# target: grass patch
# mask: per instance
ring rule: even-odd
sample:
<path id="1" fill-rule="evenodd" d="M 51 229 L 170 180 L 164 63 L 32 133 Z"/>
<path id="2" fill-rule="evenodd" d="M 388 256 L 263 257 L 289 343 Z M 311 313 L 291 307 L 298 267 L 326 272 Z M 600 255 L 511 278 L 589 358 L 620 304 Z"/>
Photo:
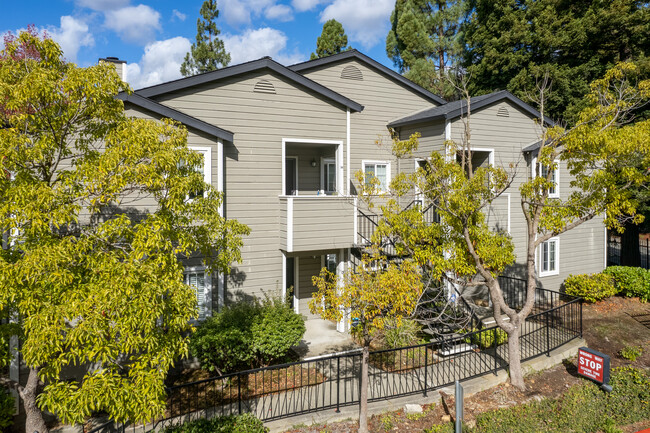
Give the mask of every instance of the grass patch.
<path id="1" fill-rule="evenodd" d="M 609 394 L 602 391 L 594 384 L 589 382 L 571 388 L 561 398 L 554 400 L 544 400 L 510 408 L 486 412 L 477 417 L 476 431 L 483 433 L 498 433 L 502 432 L 523 433 L 538 431 L 557 433 L 577 432 L 617 431 L 617 427 L 626 425 L 650 418 L 650 378 L 646 372 L 628 367 L 613 369 L 611 383 L 613 390 Z"/>

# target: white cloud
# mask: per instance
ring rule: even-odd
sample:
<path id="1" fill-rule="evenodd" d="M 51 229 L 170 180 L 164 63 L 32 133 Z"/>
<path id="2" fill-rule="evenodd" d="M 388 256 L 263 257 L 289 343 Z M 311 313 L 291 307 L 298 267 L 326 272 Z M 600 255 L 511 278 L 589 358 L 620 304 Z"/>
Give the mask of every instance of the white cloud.
<path id="1" fill-rule="evenodd" d="M 341 23 L 352 41 L 360 42 L 363 47 L 367 49 L 371 48 L 384 38 L 388 31 L 390 23 L 390 16 L 395 4 L 394 0 L 336 0 L 325 8 L 321 15 L 320 21 L 323 23 L 331 19 L 335 19 Z"/>
<path id="2" fill-rule="evenodd" d="M 181 12 L 176 9 L 175 8 L 172 12 L 172 19 L 174 19 L 175 18 L 180 20 L 181 21 L 185 21 L 186 17 L 187 18 L 186 14 L 185 14 Z"/>
<path id="3" fill-rule="evenodd" d="M 265 11 L 265 17 L 268 19 L 276 20 L 280 21 L 285 22 L 293 20 L 293 16 L 292 9 L 288 6 L 279 4 L 268 7 Z"/>
<path id="4" fill-rule="evenodd" d="M 167 40 L 157 41 L 147 45 L 144 50 L 144 54 L 138 63 L 127 64 L 127 82 L 135 89 L 145 87 L 180 78 L 180 67 L 186 54 L 190 50 L 191 44 L 187 38 L 181 37 L 176 37 Z"/>
<path id="5" fill-rule="evenodd" d="M 224 18 L 229 25 L 234 26 L 251 23 L 251 17 L 259 17 L 262 11 L 275 5 L 275 0 L 221 0 L 219 6 Z"/>
<path id="6" fill-rule="evenodd" d="M 62 16 L 60 19 L 60 27 L 48 27 L 47 32 L 54 41 L 58 43 L 63 51 L 64 56 L 68 61 L 76 62 L 78 52 L 81 47 L 89 47 L 94 45 L 94 39 L 92 35 L 89 31 L 88 25 L 84 22 L 71 16 Z"/>
<path id="7" fill-rule="evenodd" d="M 270 56 L 280 63 L 285 64 L 293 64 L 305 60 L 304 56 L 296 52 L 290 53 L 286 53 L 287 36 L 279 30 L 266 27 L 252 30 L 246 30 L 243 34 L 237 35 L 224 35 L 223 39 L 226 50 L 231 54 L 231 64 L 236 64 L 260 58 L 266 56 Z"/>
<path id="8" fill-rule="evenodd" d="M 76 0 L 75 3 L 77 6 L 89 8 L 98 11 L 103 11 L 119 9 L 129 5 L 130 0 Z"/>
<path id="9" fill-rule="evenodd" d="M 144 44 L 154 39 L 156 31 L 161 29 L 160 22 L 160 13 L 148 6 L 141 4 L 137 6 L 130 6 L 115 10 L 105 11 L 105 26 L 110 29 L 115 31 L 124 41 L 134 43 Z"/>
<path id="10" fill-rule="evenodd" d="M 292 0 L 292 5 L 298 12 L 302 12 L 314 9 L 317 6 L 321 4 L 328 3 L 328 0 Z"/>

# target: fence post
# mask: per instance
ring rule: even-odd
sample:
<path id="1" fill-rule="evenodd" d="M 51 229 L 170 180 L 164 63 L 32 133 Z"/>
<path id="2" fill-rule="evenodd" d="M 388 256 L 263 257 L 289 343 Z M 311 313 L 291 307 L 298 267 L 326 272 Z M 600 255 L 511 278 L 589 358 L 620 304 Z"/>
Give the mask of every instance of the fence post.
<path id="1" fill-rule="evenodd" d="M 336 408 L 335 412 L 340 414 L 340 363 L 341 355 L 337 356 L 337 393 Z"/>
<path id="2" fill-rule="evenodd" d="M 240 416 L 242 413 L 242 405 L 241 386 L 241 374 L 239 374 L 237 375 L 238 387 L 238 409 Z"/>
<path id="3" fill-rule="evenodd" d="M 498 355 L 498 346 L 497 341 L 498 333 L 497 328 L 494 328 L 493 332 L 494 336 L 494 371 L 493 373 L 496 377 L 498 370 L 498 363 L 497 359 Z"/>
<path id="4" fill-rule="evenodd" d="M 424 347 L 425 355 L 424 376 L 424 391 L 423 396 L 427 398 L 428 376 L 428 350 L 426 344 Z"/>
<path id="5" fill-rule="evenodd" d="M 545 316 L 546 318 L 545 322 L 546 324 L 546 353 L 550 358 L 550 336 L 549 331 L 550 333 L 549 326 L 549 312 L 546 312 Z"/>
<path id="6" fill-rule="evenodd" d="M 582 318 L 583 310 L 583 298 L 580 298 L 579 304 L 579 308 L 580 334 L 581 339 L 583 336 L 583 316 Z"/>

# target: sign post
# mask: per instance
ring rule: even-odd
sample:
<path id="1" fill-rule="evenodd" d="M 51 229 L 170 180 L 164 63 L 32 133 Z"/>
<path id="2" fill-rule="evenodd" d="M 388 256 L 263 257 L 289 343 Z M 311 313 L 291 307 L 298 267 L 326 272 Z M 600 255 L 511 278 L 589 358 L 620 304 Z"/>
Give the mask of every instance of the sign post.
<path id="1" fill-rule="evenodd" d="M 610 393 L 612 389 L 609 384 L 610 374 L 610 357 L 607 355 L 597 351 L 584 347 L 580 347 L 578 353 L 578 374 L 592 380 L 600 385 L 601 389 Z"/>

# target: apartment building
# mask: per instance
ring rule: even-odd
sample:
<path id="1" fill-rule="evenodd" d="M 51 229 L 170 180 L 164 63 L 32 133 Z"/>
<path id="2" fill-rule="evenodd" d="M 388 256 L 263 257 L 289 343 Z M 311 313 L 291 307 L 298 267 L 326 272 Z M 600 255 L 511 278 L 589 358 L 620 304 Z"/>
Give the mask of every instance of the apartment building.
<path id="1" fill-rule="evenodd" d="M 414 170 L 432 151 L 445 151 L 445 140 L 458 139 L 461 133 L 462 102 L 449 103 L 354 49 L 343 53 L 286 67 L 268 57 L 206 73 L 140 89 L 130 95 L 120 94 L 129 115 L 157 119 L 168 116 L 189 128 L 188 145 L 205 156 L 205 180 L 224 193 L 223 215 L 249 225 L 251 233 L 244 241 L 241 263 L 234 264 L 229 275 L 206 275 L 198 258 L 187 263 L 186 281 L 198 287 L 198 296 L 202 318 L 228 303 L 268 293 L 291 294 L 295 310 L 312 319 L 307 305 L 315 289 L 310 279 L 324 267 L 342 275 L 351 264 L 352 252 L 360 245 L 359 224 L 364 217 L 358 210 L 356 171 L 377 177 L 383 189 L 398 172 Z M 521 169 L 517 183 L 490 209 L 491 222 L 514 235 L 517 256 L 523 257 L 523 218 L 519 204 L 518 185 L 530 175 L 540 134 L 537 111 L 505 91 L 472 99 L 472 143 L 478 163 L 505 164 L 515 161 Z M 605 265 L 605 230 L 601 221 L 594 221 L 547 243 L 540 254 L 540 282 L 549 288 L 557 288 L 569 273 L 600 271 Z M 414 161 L 397 160 L 391 153 L 390 127 L 403 138 L 416 131 L 422 134 L 420 150 Z M 562 166 L 556 175 L 558 195 L 568 191 L 568 178 Z"/>

